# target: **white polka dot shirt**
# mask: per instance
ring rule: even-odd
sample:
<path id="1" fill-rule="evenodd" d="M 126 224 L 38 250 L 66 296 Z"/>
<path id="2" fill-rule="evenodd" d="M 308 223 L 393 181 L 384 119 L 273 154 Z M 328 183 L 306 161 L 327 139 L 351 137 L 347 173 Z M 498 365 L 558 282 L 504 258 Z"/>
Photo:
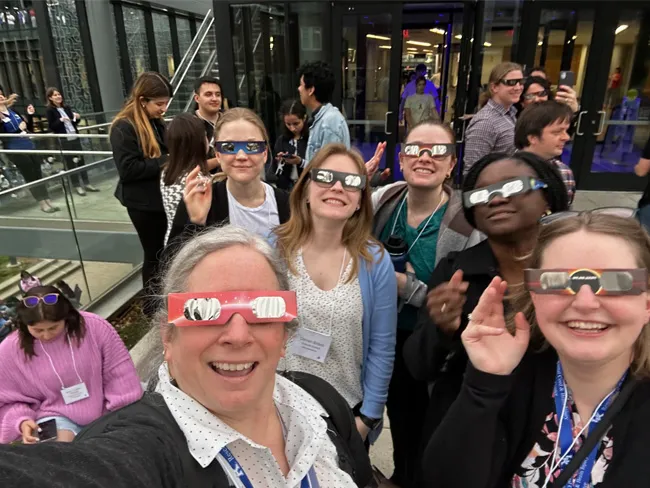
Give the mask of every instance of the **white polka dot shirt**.
<path id="1" fill-rule="evenodd" d="M 335 448 L 327 435 L 327 425 L 322 416 L 328 415 L 318 402 L 298 386 L 285 378 L 276 375 L 274 394 L 275 405 L 286 429 L 285 442 L 285 452 L 290 470 L 285 478 L 269 448 L 259 445 L 228 426 L 198 402 L 173 385 L 165 362 L 159 369 L 159 381 L 156 391 L 162 395 L 174 418 L 185 435 L 190 453 L 204 469 L 216 458 L 235 486 L 239 486 L 235 476 L 227 463 L 219 453 L 224 446 L 228 447 L 243 469 L 254 487 L 299 488 L 302 480 L 313 466 L 321 488 L 353 488 L 357 486 L 350 477 L 338 467 L 338 457 Z"/>

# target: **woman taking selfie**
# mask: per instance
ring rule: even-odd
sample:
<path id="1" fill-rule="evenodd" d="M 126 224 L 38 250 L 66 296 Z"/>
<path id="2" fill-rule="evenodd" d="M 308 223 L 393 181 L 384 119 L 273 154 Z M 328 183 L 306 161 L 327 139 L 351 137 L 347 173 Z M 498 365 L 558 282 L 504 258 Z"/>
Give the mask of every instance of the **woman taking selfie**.
<path id="1" fill-rule="evenodd" d="M 372 205 L 365 164 L 360 154 L 340 144 L 328 144 L 319 150 L 310 162 L 291 193 L 291 218 L 274 231 L 277 246 L 287 265 L 290 288 L 297 293 L 300 327 L 290 345 L 284 367 L 289 370 L 307 372 L 324 379 L 338 390 L 354 411 L 358 430 L 364 439 L 381 424 L 395 353 L 395 331 L 397 307 L 397 291 L 395 273 L 389 256 L 372 236 Z M 309 345 L 314 342 L 320 344 L 315 349 Z"/>
<path id="2" fill-rule="evenodd" d="M 290 191 L 302 173 L 308 138 L 309 134 L 306 109 L 299 100 L 287 100 L 282 105 L 280 111 L 283 127 L 283 133 L 276 141 L 274 149 L 275 158 L 272 167 L 272 171 L 276 178 L 278 188 Z"/>
<path id="3" fill-rule="evenodd" d="M 402 488 L 417 486 L 414 477 L 419 468 L 417 457 L 425 414 L 429 399 L 426 382 L 415 380 L 407 370 L 402 352 L 404 344 L 415 328 L 419 309 L 426 302 L 427 284 L 437 263 L 453 251 L 460 251 L 480 241 L 479 234 L 466 222 L 462 209 L 462 194 L 444 183 L 449 180 L 456 162 L 454 134 L 448 126 L 434 121 L 427 121 L 415 126 L 409 133 L 402 147 L 399 163 L 405 180 L 379 188 L 372 195 L 375 214 L 373 234 L 379 237 L 392 258 L 396 273 L 399 300 L 398 305 L 397 338 L 395 362 L 388 395 L 387 408 L 393 442 L 393 456 L 395 469 L 391 480 Z"/>
<path id="4" fill-rule="evenodd" d="M 440 261 L 431 276 L 426 304 L 420 310 L 416 329 L 407 340 L 403 351 L 406 365 L 415 379 L 433 384 L 422 440 L 426 443 L 459 392 L 467 362 L 467 357 L 460 342 L 460 334 L 467 325 L 467 315 L 476 305 L 480 296 L 495 276 L 508 276 L 511 293 L 523 288 L 524 274 L 539 234 L 539 219 L 546 214 L 568 210 L 567 195 L 563 181 L 557 171 L 540 158 L 526 152 L 519 152 L 510 157 L 504 154 L 492 154 L 478 161 L 465 178 L 463 184 L 464 213 L 467 221 L 487 236 L 486 240 L 475 246 L 460 252 L 452 252 Z"/>
<path id="5" fill-rule="evenodd" d="M 460 394 L 433 437 L 425 453 L 425 473 L 444 487 L 504 486 L 537 488 L 573 486 L 598 488 L 646 486 L 650 473 L 648 440 L 650 429 L 647 419 L 650 414 L 650 306 L 647 270 L 650 265 L 650 239 L 635 220 L 605 214 L 585 213 L 544 224 L 525 279 L 527 292 L 512 297 L 513 313 L 504 313 L 503 302 L 508 284 L 496 276 L 471 314 L 471 320 L 461 338 L 470 361 Z"/>
<path id="6" fill-rule="evenodd" d="M 0 344 L 0 368 L 3 380 L 0 384 L 0 444 L 22 438 L 23 443 L 32 444 L 39 441 L 39 424 L 53 419 L 56 424 L 56 440 L 71 441 L 80 430 L 107 412 L 119 409 L 140 399 L 142 388 L 129 353 L 112 325 L 95 314 L 77 311 L 63 294 L 54 286 L 37 286 L 28 290 L 17 306 L 17 330 Z"/>
<path id="7" fill-rule="evenodd" d="M 168 240 L 174 249 L 183 239 L 191 236 L 199 229 L 215 224 L 228 223 L 242 227 L 261 236 L 267 236 L 274 227 L 288 220 L 289 212 L 289 194 L 283 190 L 274 188 L 261 180 L 268 154 L 268 136 L 261 120 L 252 110 L 241 108 L 234 108 L 222 114 L 215 129 L 215 149 L 225 180 L 218 177 L 216 183 L 197 165 L 189 174 L 186 180 L 183 199 L 179 204 Z"/>
<path id="8" fill-rule="evenodd" d="M 155 72 L 145 72 L 139 76 L 122 110 L 116 116 L 110 129 L 110 141 L 119 176 L 115 197 L 124 205 L 135 228 L 144 251 L 144 259 L 142 269 L 143 283 L 146 295 L 155 295 L 154 281 L 158 270 L 159 252 L 163 249 L 167 223 L 159 186 L 161 168 L 166 159 L 167 150 L 164 140 L 165 126 L 163 118 L 172 90 L 171 85 L 163 76 Z M 153 304 L 149 300 L 145 305 L 145 312 L 150 315 L 153 311 Z"/>
<path id="9" fill-rule="evenodd" d="M 290 380 L 275 373 L 280 359 L 285 353 L 287 340 L 296 326 L 296 296 L 289 289 L 283 269 L 271 247 L 262 238 L 233 225 L 207 231 L 187 243 L 173 259 L 164 279 L 163 289 L 166 299 L 157 319 L 162 341 L 156 393 L 146 393 L 142 400 L 104 418 L 85 430 L 64 452 L 57 445 L 0 446 L 0 480 L 7 486 L 36 487 L 52 481 L 74 488 L 93 486 L 111 488 L 187 487 L 204 488 L 239 486 L 260 488 L 273 487 L 365 487 L 371 478 L 370 462 L 344 401 L 333 388 L 317 378 L 293 375 Z M 298 384 L 312 387 L 310 394 Z"/>

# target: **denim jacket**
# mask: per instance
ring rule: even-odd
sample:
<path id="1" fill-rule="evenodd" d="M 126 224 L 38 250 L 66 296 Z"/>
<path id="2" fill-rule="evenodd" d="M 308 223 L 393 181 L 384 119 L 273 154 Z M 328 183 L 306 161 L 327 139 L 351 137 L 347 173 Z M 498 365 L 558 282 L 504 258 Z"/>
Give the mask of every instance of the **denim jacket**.
<path id="1" fill-rule="evenodd" d="M 350 136 L 348 127 L 345 119 L 339 109 L 328 103 L 321 106 L 310 127 L 309 136 L 304 164 L 306 166 L 316 153 L 325 145 L 329 143 L 344 143 L 349 149 L 350 145 Z"/>

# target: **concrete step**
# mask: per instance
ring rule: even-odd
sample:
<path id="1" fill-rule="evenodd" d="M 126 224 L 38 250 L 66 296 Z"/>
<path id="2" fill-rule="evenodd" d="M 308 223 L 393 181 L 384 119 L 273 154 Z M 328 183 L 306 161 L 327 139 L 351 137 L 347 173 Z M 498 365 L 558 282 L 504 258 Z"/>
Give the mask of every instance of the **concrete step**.
<path id="1" fill-rule="evenodd" d="M 39 278 L 42 284 L 46 285 L 55 284 L 58 280 L 63 279 L 81 267 L 80 263 L 75 261 L 52 259 L 42 260 L 42 261 L 27 269 L 30 274 Z M 20 295 L 20 290 L 19 288 L 20 274 L 19 271 L 15 276 L 3 282 L 0 286 L 0 299 L 5 299 L 11 296 Z"/>

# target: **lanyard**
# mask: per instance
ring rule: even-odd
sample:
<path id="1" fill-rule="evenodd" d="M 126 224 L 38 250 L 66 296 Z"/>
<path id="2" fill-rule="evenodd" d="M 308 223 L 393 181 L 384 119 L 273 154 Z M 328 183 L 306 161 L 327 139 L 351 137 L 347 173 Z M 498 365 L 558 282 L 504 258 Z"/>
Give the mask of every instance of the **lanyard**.
<path id="1" fill-rule="evenodd" d="M 568 394 L 561 364 L 558 360 L 554 390 L 556 411 L 559 421 L 557 439 L 553 454 L 554 459 L 559 453 L 560 457 L 557 462 L 551 464 L 551 468 L 545 486 L 554 472 L 559 468 L 564 468 L 569 464 L 574 454 L 573 447 L 584 431 L 598 424 L 604 414 L 612 403 L 614 395 L 619 392 L 628 372 L 626 372 L 615 387 L 600 403 L 589 420 L 574 438 L 573 433 L 573 426 L 571 409 L 568 405 Z M 575 488 L 588 488 L 591 483 L 591 473 L 596 460 L 598 445 L 588 455 L 582 463 L 575 476 L 567 483 L 566 487 Z M 558 447 L 561 449 L 558 454 Z"/>
<path id="2" fill-rule="evenodd" d="M 437 206 L 433 212 L 428 218 L 424 226 L 417 236 L 413 243 L 409 247 L 407 253 L 409 253 L 414 247 L 417 242 L 428 226 L 430 221 L 439 209 L 444 199 L 444 189 Z M 402 200 L 400 205 L 391 230 L 391 235 L 394 235 L 396 225 L 405 202 L 408 196 L 408 192 Z M 405 227 L 408 226 L 408 218 L 405 214 Z M 406 229 L 405 231 L 405 237 L 406 235 Z"/>
<path id="3" fill-rule="evenodd" d="M 43 350 L 48 357 L 52 368 L 55 374 L 60 381 L 62 390 L 66 388 L 62 379 L 58 373 L 54 365 L 53 361 L 51 357 L 45 348 L 43 341 L 39 341 Z M 70 348 L 74 370 L 79 380 L 79 384 L 84 383 L 80 376 L 77 369 L 73 350 L 69 336 L 67 336 L 67 341 Z"/>
<path id="4" fill-rule="evenodd" d="M 24 132 L 20 130 L 19 123 L 16 122 L 16 118 L 20 117 L 10 109 L 6 109 L 9 111 L 7 113 L 3 113 L 2 115 L 6 115 L 6 117 L 11 125 L 12 129 L 18 133 L 18 131 L 22 132 Z"/>

